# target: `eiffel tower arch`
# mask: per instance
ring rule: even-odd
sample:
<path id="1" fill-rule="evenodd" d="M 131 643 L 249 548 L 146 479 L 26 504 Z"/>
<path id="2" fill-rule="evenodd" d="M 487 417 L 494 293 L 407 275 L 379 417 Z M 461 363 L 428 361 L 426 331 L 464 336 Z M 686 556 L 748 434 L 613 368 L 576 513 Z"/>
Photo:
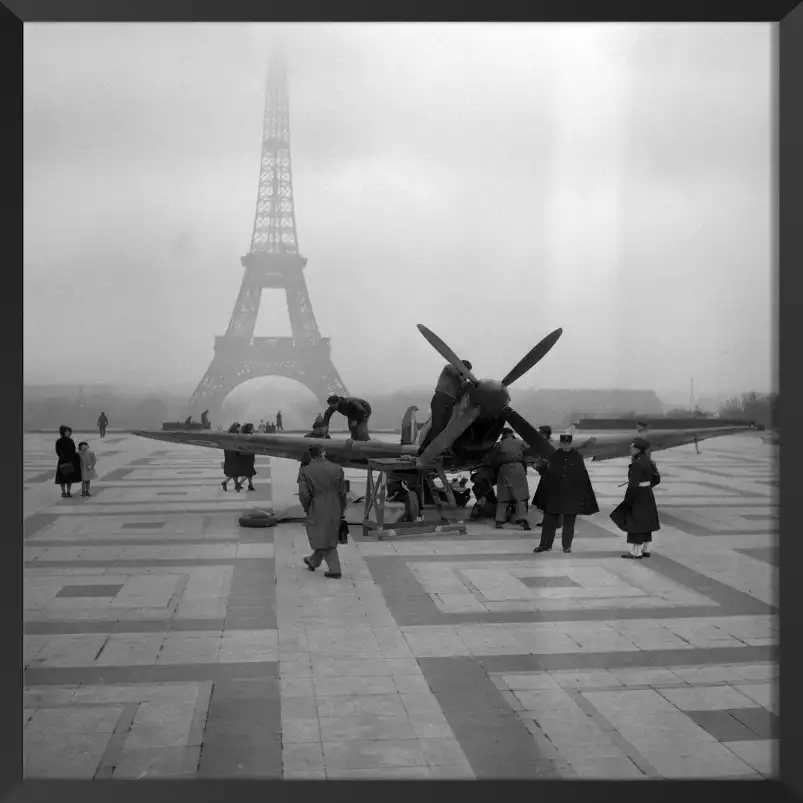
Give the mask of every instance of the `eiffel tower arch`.
<path id="1" fill-rule="evenodd" d="M 264 118 L 260 178 L 250 252 L 240 259 L 244 272 L 239 293 L 225 335 L 216 337 L 212 362 L 189 401 L 187 413 L 197 419 L 207 409 L 214 425 L 219 425 L 223 400 L 239 385 L 257 377 L 278 376 L 294 380 L 306 386 L 324 407 L 326 398 L 332 394 L 347 395 L 347 391 L 331 359 L 329 338 L 320 336 L 303 271 L 308 261 L 298 251 L 291 169 L 288 89 L 283 59 L 275 53 L 270 62 Z M 292 337 L 253 337 L 262 295 L 264 289 L 284 289 L 292 332 Z"/>

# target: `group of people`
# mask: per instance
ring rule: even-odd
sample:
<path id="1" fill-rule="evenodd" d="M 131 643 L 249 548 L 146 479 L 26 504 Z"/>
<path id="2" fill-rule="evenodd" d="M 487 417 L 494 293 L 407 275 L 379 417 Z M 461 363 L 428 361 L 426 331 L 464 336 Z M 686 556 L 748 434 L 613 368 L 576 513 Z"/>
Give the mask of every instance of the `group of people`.
<path id="1" fill-rule="evenodd" d="M 235 489 L 238 493 L 243 490 L 243 481 L 247 481 L 248 491 L 256 490 L 252 479 L 256 475 L 255 462 L 255 454 L 249 454 L 231 450 L 224 450 L 224 459 L 222 466 L 225 479 L 220 483 L 224 491 L 228 491 L 228 483 L 233 480 Z M 254 426 L 250 422 L 242 425 L 235 421 L 228 429 L 229 434 L 254 434 Z"/>
<path id="2" fill-rule="evenodd" d="M 561 541 L 564 553 L 571 553 L 577 516 L 599 513 L 599 506 L 582 456 L 572 445 L 573 435 L 563 433 L 559 438 L 558 448 L 549 458 L 538 460 L 534 466 L 541 477 L 531 504 L 543 513 L 540 542 L 533 550 L 537 553 L 552 551 L 557 529 L 562 529 Z M 516 438 L 512 430 L 505 427 L 501 439 L 492 451 L 488 466 L 472 475 L 473 488 L 477 501 L 472 514 L 476 516 L 490 512 L 489 507 L 495 503 L 495 527 L 503 528 L 513 506 L 516 523 L 525 530 L 531 529 L 528 519 L 529 490 L 525 460 L 525 444 Z M 649 556 L 653 533 L 661 529 L 653 489 L 661 481 L 660 474 L 649 453 L 650 444 L 644 437 L 634 437 L 629 449 L 631 460 L 624 499 L 611 514 L 611 519 L 626 534 L 630 551 L 623 553 L 623 558 L 638 559 Z M 551 440 L 552 429 L 545 425 L 538 430 L 547 440 Z"/>
<path id="3" fill-rule="evenodd" d="M 98 477 L 95 469 L 97 462 L 94 452 L 90 451 L 88 442 L 84 441 L 80 442 L 77 447 L 72 437 L 72 429 L 68 426 L 62 424 L 59 428 L 59 437 L 55 444 L 57 463 L 55 483 L 60 486 L 62 498 L 72 498 L 71 487 L 76 482 L 81 482 L 81 497 L 90 497 L 90 482 Z"/>
<path id="4" fill-rule="evenodd" d="M 259 433 L 273 434 L 281 432 L 284 432 L 282 411 L 280 409 L 276 415 L 275 422 L 268 420 L 261 420 L 257 428 Z"/>

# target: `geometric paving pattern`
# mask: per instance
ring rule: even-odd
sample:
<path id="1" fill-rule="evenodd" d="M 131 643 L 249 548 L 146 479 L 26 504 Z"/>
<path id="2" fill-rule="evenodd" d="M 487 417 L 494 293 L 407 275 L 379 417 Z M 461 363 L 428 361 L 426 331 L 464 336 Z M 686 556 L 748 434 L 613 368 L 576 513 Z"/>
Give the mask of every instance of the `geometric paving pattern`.
<path id="1" fill-rule="evenodd" d="M 296 463 L 257 457 L 256 493 L 223 492 L 219 452 L 112 435 L 104 441 L 86 435 L 99 460 L 92 498 L 60 499 L 53 481 L 55 436 L 25 435 L 25 692 L 23 718 L 26 776 L 105 779 L 235 777 L 299 779 L 534 778 L 761 778 L 775 774 L 779 723 L 776 696 L 778 624 L 774 591 L 777 568 L 777 480 L 773 448 L 754 436 L 729 437 L 654 455 L 663 475 L 656 493 L 662 523 L 649 560 L 621 561 L 624 538 L 607 516 L 621 498 L 627 460 L 587 464 L 602 511 L 579 521 L 572 554 L 531 552 L 540 534 L 471 524 L 467 534 L 377 542 L 363 539 L 355 526 L 341 556 L 344 578 L 333 582 L 306 570 L 301 559 L 309 551 L 302 524 L 289 522 L 268 530 L 241 529 L 236 522 L 245 507 L 258 506 L 297 516 Z M 365 474 L 346 472 L 358 497 Z"/>

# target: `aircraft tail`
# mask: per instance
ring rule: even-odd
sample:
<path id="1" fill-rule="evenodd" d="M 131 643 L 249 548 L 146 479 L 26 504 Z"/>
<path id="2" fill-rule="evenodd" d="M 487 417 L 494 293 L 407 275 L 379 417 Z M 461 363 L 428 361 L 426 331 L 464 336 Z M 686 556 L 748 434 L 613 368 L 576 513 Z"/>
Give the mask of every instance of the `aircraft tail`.
<path id="1" fill-rule="evenodd" d="M 402 420 L 401 431 L 401 443 L 404 445 L 414 445 L 420 442 L 421 438 L 427 431 L 430 423 L 430 418 L 423 425 L 416 420 L 415 415 L 419 408 L 413 405 L 407 409 Z"/>

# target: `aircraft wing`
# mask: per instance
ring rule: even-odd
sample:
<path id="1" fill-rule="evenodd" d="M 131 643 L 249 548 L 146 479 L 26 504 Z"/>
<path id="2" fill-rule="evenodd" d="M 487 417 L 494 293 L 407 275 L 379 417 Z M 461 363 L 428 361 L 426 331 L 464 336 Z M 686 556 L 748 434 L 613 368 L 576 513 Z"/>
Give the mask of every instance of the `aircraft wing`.
<path id="1" fill-rule="evenodd" d="M 346 468 L 365 468 L 369 460 L 397 458 L 408 455 L 412 458 L 411 467 L 415 467 L 416 446 L 378 441 L 354 441 L 350 439 L 321 439 L 290 435 L 256 433 L 249 435 L 204 431 L 197 432 L 176 430 L 172 431 L 134 431 L 135 436 L 166 442 L 271 456 L 300 461 L 312 445 L 319 444 L 325 447 L 328 459 Z"/>
<path id="2" fill-rule="evenodd" d="M 681 430 L 651 430 L 643 436 L 650 444 L 650 451 L 655 452 L 690 444 L 713 438 L 755 431 L 755 427 L 745 426 L 735 426 L 733 427 L 715 427 Z M 592 458 L 597 461 L 619 458 L 629 456 L 629 447 L 637 433 L 613 433 L 584 437 L 580 431 L 574 435 L 572 446 L 585 458 Z"/>

